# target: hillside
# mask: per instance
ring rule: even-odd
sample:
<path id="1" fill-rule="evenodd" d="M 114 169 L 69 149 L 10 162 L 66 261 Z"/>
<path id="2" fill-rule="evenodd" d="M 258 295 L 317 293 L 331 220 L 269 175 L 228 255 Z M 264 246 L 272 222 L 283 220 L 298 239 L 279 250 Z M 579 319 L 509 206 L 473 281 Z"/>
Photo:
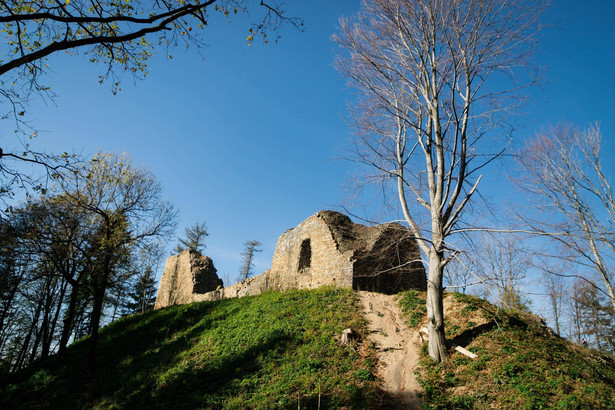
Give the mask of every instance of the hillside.
<path id="1" fill-rule="evenodd" d="M 475 360 L 455 352 L 445 364 L 435 364 L 428 359 L 425 344 L 421 354 L 420 383 L 425 391 L 425 399 L 431 408 L 479 409 L 484 408 L 523 408 L 598 409 L 615 408 L 615 359 L 592 349 L 583 348 L 557 336 L 537 316 L 501 310 L 481 299 L 472 296 L 456 293 L 448 293 L 444 301 L 447 338 L 479 356 Z M 406 292 L 400 300 L 400 304 L 410 326 L 418 329 L 425 325 L 425 293 Z"/>
<path id="2" fill-rule="evenodd" d="M 259 296 L 169 307 L 152 313 L 124 318 L 102 329 L 99 354 L 100 369 L 96 377 L 87 379 L 85 371 L 86 344 L 82 340 L 70 347 L 68 361 L 62 365 L 53 358 L 20 374 L 0 391 L 0 408 L 30 408 L 34 407 L 71 408 L 296 408 L 298 401 L 302 408 L 316 408 L 320 397 L 322 408 L 368 408 L 382 398 L 372 374 L 375 362 L 359 345 L 352 347 L 340 345 L 339 338 L 344 328 L 363 329 L 364 323 L 351 290 L 320 289 L 312 291 L 269 292 Z"/>
<path id="3" fill-rule="evenodd" d="M 86 346 L 83 340 L 71 346 L 67 362 L 61 364 L 54 358 L 16 375 L 0 388 L 0 408 L 298 408 L 317 408 L 320 399 L 321 408 L 389 408 L 391 399 L 378 387 L 376 376 L 376 347 L 366 337 L 366 326 L 356 294 L 348 290 L 319 289 L 311 291 L 268 292 L 259 296 L 171 307 L 147 314 L 127 317 L 104 328 L 101 333 L 100 370 L 96 378 L 86 378 L 84 360 Z M 537 317 L 501 311 L 481 299 L 459 294 L 448 294 L 445 299 L 448 338 L 479 355 L 474 360 L 455 352 L 445 364 L 432 364 L 426 355 L 426 344 L 422 349 L 418 381 L 424 390 L 425 408 L 615 408 L 615 362 L 613 358 L 575 345 L 554 335 Z M 398 301 L 409 327 L 416 330 L 425 325 L 424 292 L 404 292 Z M 350 347 L 339 344 L 340 332 L 348 326 L 359 332 L 360 340 Z"/>

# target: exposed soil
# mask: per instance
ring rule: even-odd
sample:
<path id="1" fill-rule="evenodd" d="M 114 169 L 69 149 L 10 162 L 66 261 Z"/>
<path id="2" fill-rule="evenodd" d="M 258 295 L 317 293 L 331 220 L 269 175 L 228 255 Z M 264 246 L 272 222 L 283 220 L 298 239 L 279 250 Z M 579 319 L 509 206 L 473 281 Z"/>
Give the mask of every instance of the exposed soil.
<path id="1" fill-rule="evenodd" d="M 375 344 L 378 354 L 379 363 L 378 374 L 382 381 L 382 389 L 390 395 L 397 403 L 399 409 L 422 409 L 422 402 L 419 396 L 421 390 L 414 373 L 418 366 L 421 338 L 419 332 L 409 329 L 404 322 L 395 295 L 388 295 L 364 291 L 359 291 L 358 294 L 363 306 L 369 332 L 369 339 Z"/>

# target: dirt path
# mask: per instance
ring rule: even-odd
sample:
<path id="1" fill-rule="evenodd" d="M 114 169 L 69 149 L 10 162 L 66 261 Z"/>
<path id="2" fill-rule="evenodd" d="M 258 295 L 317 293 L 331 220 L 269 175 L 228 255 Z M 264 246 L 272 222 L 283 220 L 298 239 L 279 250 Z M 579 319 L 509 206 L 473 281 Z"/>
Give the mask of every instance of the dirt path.
<path id="1" fill-rule="evenodd" d="M 420 409 L 422 402 L 418 394 L 421 390 L 414 373 L 418 365 L 421 340 L 418 332 L 408 329 L 402 319 L 400 310 L 395 300 L 395 296 L 363 291 L 357 292 L 363 304 L 364 314 L 368 324 L 369 338 L 377 347 L 379 363 L 379 375 L 383 382 L 383 389 L 400 402 L 398 408 L 409 409 Z"/>

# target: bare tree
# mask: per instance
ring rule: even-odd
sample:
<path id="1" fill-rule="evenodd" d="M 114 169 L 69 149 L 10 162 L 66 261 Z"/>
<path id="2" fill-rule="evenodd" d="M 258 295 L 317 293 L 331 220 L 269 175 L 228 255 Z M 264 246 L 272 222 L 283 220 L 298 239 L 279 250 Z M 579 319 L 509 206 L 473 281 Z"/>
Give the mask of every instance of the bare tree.
<path id="1" fill-rule="evenodd" d="M 568 303 L 567 286 L 564 277 L 552 273 L 555 272 L 565 272 L 569 268 L 563 263 L 559 263 L 553 267 L 546 265 L 542 266 L 543 274 L 543 279 L 542 283 L 545 289 L 548 300 L 550 306 L 551 314 L 556 333 L 561 336 L 564 308 Z"/>
<path id="2" fill-rule="evenodd" d="M 518 157 L 525 176 L 517 181 L 521 187 L 532 194 L 536 204 L 535 209 L 542 211 L 542 220 L 525 219 L 535 231 L 548 236 L 563 248 L 563 253 L 557 256 L 562 259 L 577 263 L 589 273 L 597 271 L 600 275 L 605 286 L 598 289 L 609 298 L 611 304 L 615 309 L 615 291 L 613 287 L 613 271 L 608 261 L 615 257 L 615 199 L 607 176 L 602 167 L 600 154 L 601 148 L 601 133 L 597 125 L 583 131 L 568 125 L 561 125 L 541 134 L 531 141 Z"/>
<path id="3" fill-rule="evenodd" d="M 252 276 L 254 267 L 253 260 L 255 252 L 260 252 L 263 250 L 258 248 L 262 245 L 259 241 L 254 240 L 244 243 L 245 248 L 241 255 L 242 255 L 242 265 L 240 269 L 238 280 L 241 281 L 246 279 Z"/>
<path id="4" fill-rule="evenodd" d="M 427 298 L 429 341 L 429 354 L 435 362 L 447 359 L 442 300 L 443 294 L 443 270 L 454 254 L 448 236 L 460 231 L 459 222 L 481 179 L 479 171 L 500 155 L 510 139 L 504 120 L 509 110 L 518 102 L 515 92 L 532 81 L 516 82 L 513 77 L 525 64 L 531 48 L 527 45 L 535 32 L 537 20 L 547 1 L 536 0 L 365 0 L 361 11 L 354 20 L 341 20 L 341 33 L 334 38 L 347 52 L 338 61 L 338 69 L 360 93 L 361 98 L 355 109 L 355 124 L 358 132 L 357 147 L 358 160 L 377 172 L 370 180 L 383 182 L 396 191 L 404 218 L 416 237 L 429 268 Z"/>
<path id="5" fill-rule="evenodd" d="M 530 300 L 523 292 L 527 271 L 531 268 L 533 255 L 524 245 L 522 238 L 488 232 L 484 232 L 473 239 L 468 245 L 469 249 L 455 255 L 454 259 L 447 265 L 446 276 L 448 288 L 461 289 L 465 292 L 465 287 L 478 285 L 485 297 L 489 299 L 502 308 L 529 311 Z"/>
<path id="6" fill-rule="evenodd" d="M 486 235 L 479 266 L 479 271 L 486 283 L 492 284 L 497 296 L 496 304 L 506 309 L 515 309 L 524 311 L 528 311 L 529 300 L 523 296 L 521 289 L 531 264 L 529 253 L 520 245 L 521 242 L 510 237 L 497 237 L 494 235 Z"/>
<path id="7" fill-rule="evenodd" d="M 472 264 L 470 261 L 460 257 L 462 255 L 458 255 L 447 264 L 444 274 L 445 275 L 444 279 L 448 289 L 453 289 L 458 292 L 466 294 L 466 292 L 471 286 L 481 284 L 481 278 L 477 277 L 473 269 Z"/>

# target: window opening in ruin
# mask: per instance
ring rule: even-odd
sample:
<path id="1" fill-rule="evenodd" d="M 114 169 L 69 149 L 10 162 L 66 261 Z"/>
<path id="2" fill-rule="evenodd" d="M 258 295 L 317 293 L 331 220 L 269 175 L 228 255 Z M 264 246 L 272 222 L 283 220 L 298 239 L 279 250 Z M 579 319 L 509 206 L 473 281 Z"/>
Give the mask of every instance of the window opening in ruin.
<path id="1" fill-rule="evenodd" d="M 303 271 L 310 268 L 311 260 L 311 246 L 310 239 L 304 239 L 301 245 L 298 268 L 299 271 Z"/>

